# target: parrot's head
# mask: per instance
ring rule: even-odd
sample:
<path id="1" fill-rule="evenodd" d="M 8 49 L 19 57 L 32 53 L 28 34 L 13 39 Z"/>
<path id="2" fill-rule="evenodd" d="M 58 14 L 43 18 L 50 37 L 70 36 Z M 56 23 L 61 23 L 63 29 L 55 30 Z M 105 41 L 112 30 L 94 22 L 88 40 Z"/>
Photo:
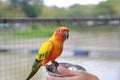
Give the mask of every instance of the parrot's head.
<path id="1" fill-rule="evenodd" d="M 61 40 L 62 41 L 66 41 L 64 40 L 68 39 L 69 35 L 69 29 L 66 27 L 58 27 L 55 31 L 53 36 L 57 39 Z"/>

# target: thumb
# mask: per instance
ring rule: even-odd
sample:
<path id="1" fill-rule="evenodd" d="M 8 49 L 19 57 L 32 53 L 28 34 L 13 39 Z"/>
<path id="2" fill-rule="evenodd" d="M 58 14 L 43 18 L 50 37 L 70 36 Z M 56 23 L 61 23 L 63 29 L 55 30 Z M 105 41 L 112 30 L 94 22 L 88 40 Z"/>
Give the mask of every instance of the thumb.
<path id="1" fill-rule="evenodd" d="M 64 76 L 73 76 L 77 75 L 76 72 L 77 71 L 72 71 L 65 68 L 61 66 L 60 66 L 57 68 L 58 72 Z"/>

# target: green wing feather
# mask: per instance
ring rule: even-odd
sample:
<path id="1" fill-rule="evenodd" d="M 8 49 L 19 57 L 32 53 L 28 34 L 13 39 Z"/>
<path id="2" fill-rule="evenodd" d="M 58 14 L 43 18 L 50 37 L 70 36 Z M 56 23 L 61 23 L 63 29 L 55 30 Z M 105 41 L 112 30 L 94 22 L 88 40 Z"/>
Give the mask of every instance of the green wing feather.
<path id="1" fill-rule="evenodd" d="M 41 65 L 42 67 L 41 60 L 40 62 L 36 62 L 36 59 L 34 63 L 36 63 L 32 69 L 31 73 L 29 75 L 26 80 L 28 80 L 33 77 L 40 67 Z"/>
<path id="2" fill-rule="evenodd" d="M 40 67 L 41 65 L 42 67 L 42 60 L 44 60 L 49 54 L 49 53 L 51 50 L 53 46 L 53 43 L 50 41 L 45 41 L 47 42 L 43 43 L 39 50 L 38 54 L 36 55 L 36 59 L 33 64 L 31 73 L 29 75 L 26 80 L 28 80 L 33 77 Z"/>

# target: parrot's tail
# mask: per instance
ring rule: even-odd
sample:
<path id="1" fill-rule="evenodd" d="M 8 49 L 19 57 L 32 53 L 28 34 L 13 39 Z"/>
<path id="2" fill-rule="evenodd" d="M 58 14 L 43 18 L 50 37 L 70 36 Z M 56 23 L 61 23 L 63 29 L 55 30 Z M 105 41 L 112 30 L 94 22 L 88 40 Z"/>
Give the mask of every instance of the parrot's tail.
<path id="1" fill-rule="evenodd" d="M 31 73 L 29 75 L 26 80 L 30 80 L 30 78 L 32 78 L 41 66 L 42 66 L 41 61 L 35 61 L 33 65 Z"/>

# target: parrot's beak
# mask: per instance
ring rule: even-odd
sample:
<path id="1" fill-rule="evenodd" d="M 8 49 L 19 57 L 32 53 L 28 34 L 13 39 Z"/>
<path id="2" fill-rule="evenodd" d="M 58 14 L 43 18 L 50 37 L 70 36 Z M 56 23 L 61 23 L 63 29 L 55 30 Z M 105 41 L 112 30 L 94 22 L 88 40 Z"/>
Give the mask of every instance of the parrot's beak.
<path id="1" fill-rule="evenodd" d="M 69 32 L 65 31 L 62 36 L 64 39 L 68 39 L 69 36 Z"/>

